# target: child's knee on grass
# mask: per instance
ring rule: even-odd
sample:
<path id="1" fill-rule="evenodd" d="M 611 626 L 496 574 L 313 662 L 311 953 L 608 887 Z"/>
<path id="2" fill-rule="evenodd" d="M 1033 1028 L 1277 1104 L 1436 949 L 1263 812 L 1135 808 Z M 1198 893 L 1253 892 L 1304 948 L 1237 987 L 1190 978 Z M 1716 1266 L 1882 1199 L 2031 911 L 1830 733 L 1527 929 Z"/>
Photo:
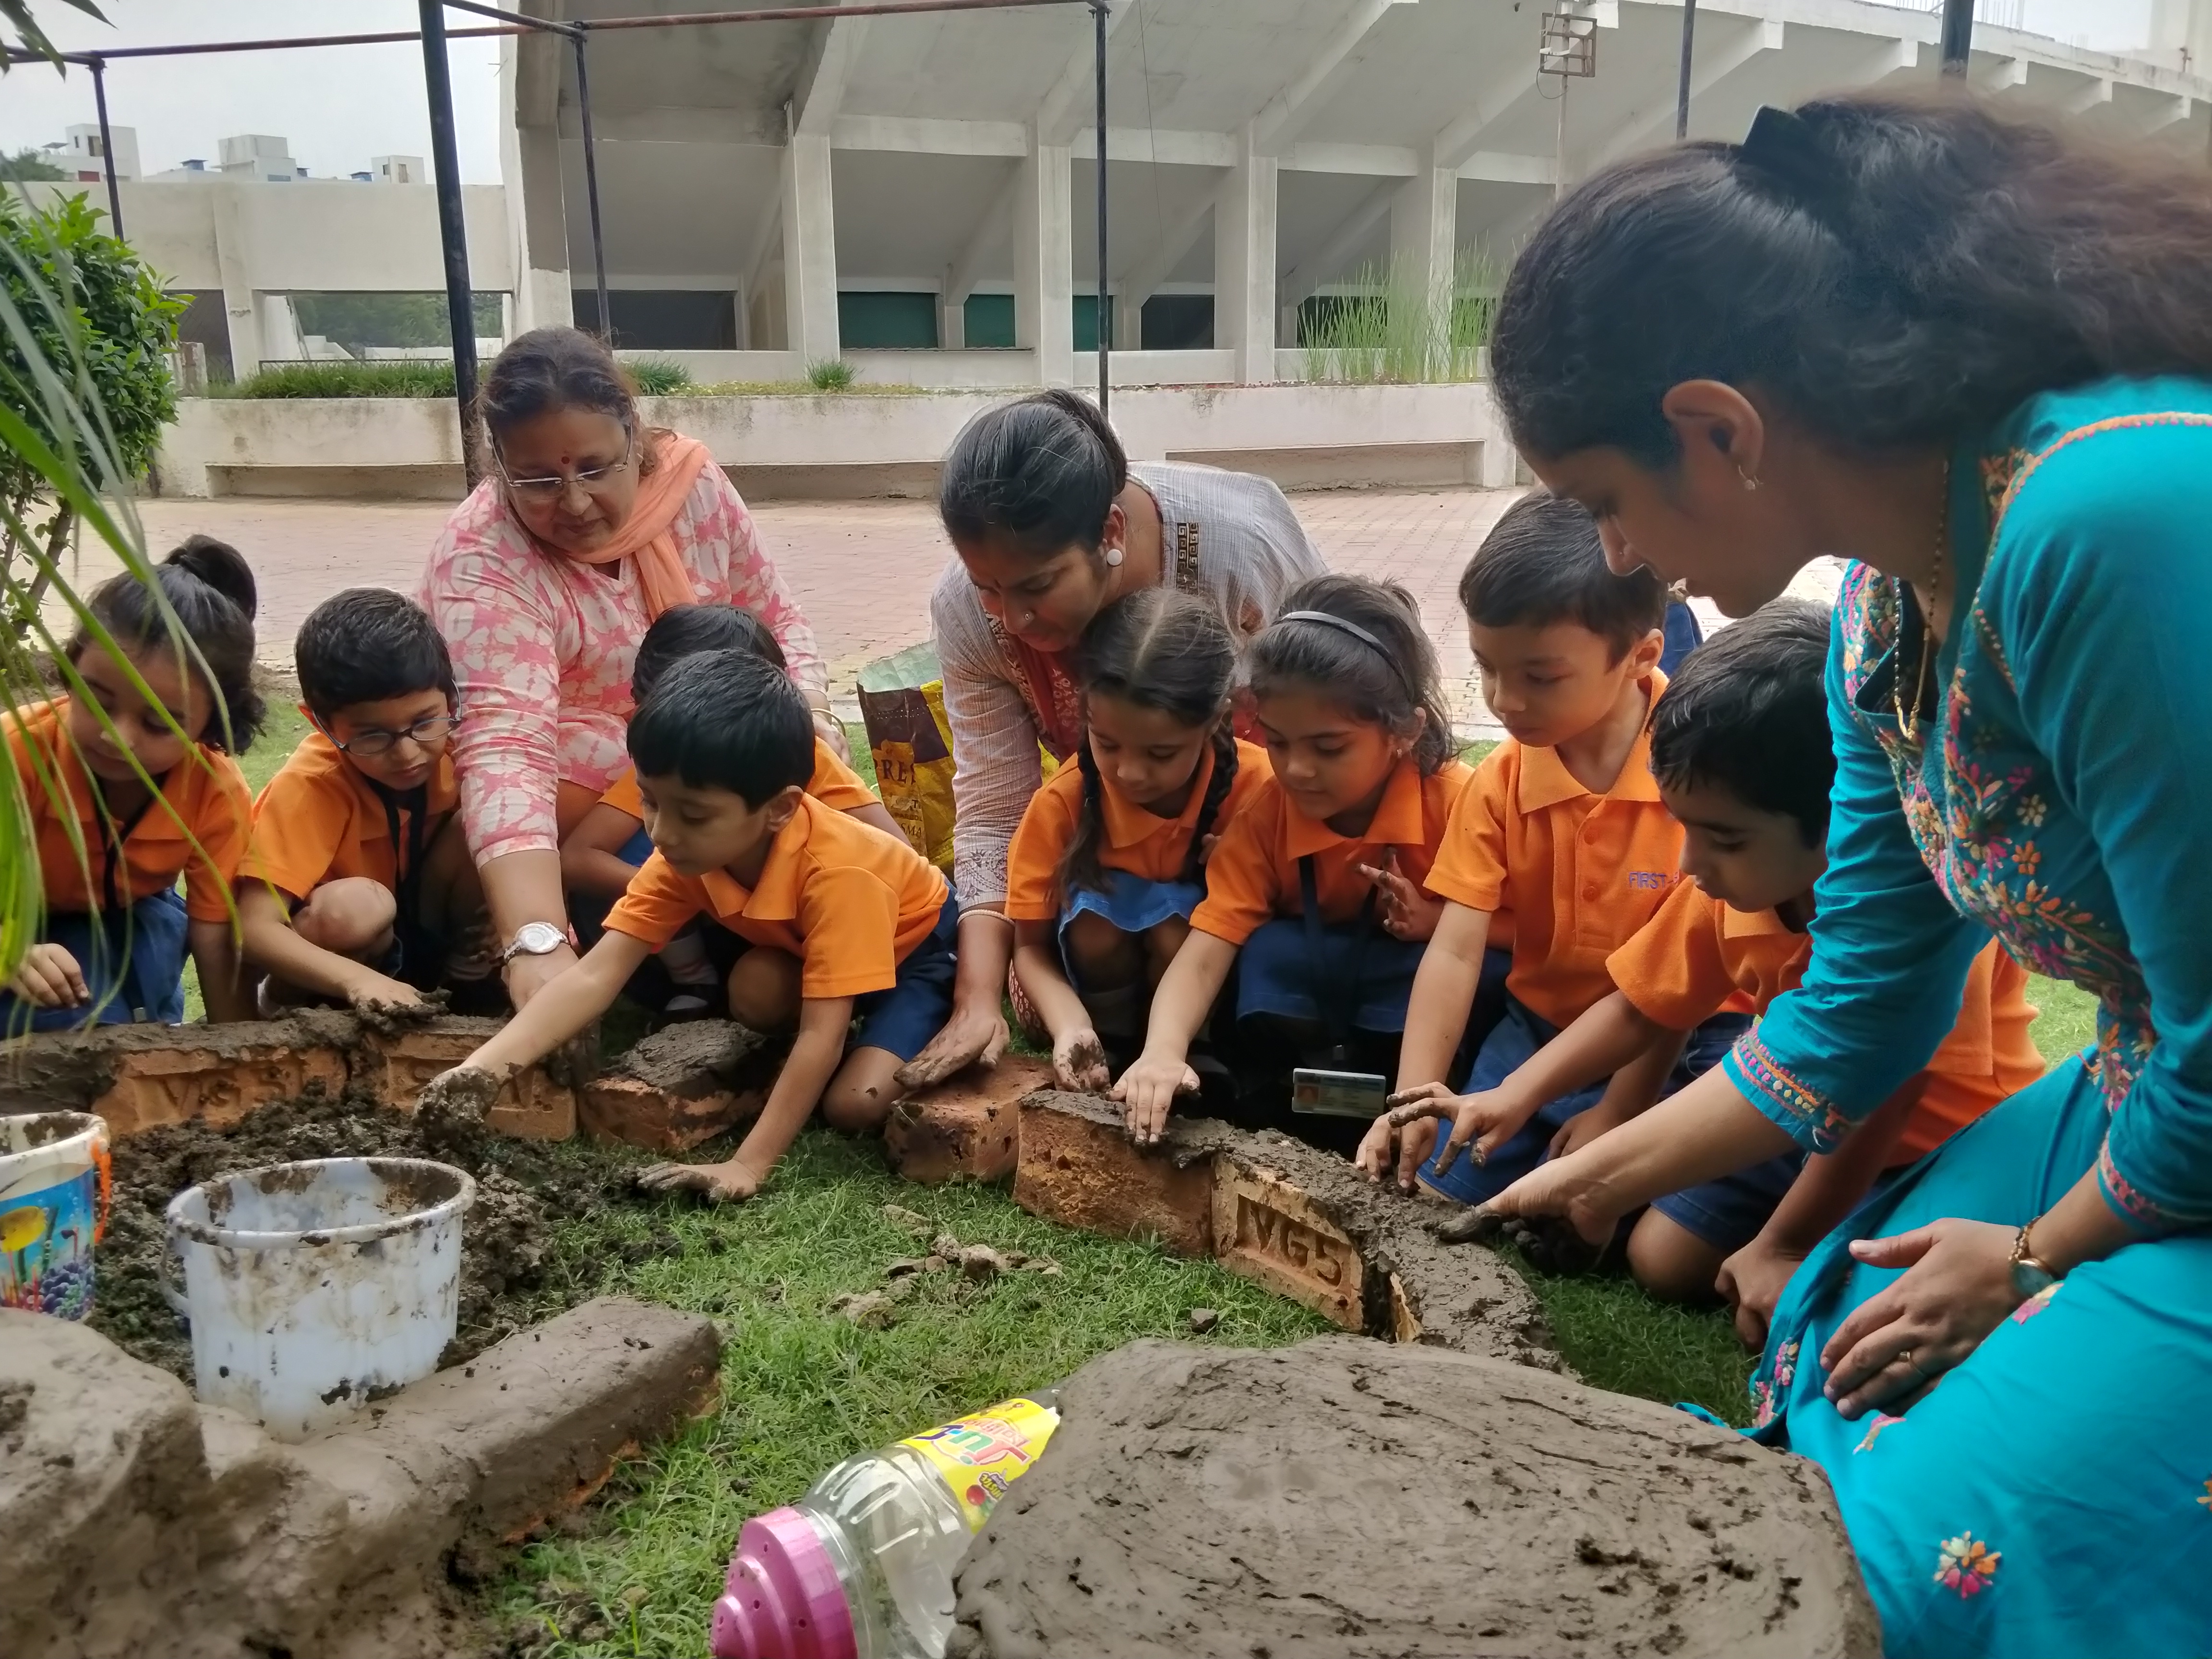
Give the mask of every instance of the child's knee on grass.
<path id="1" fill-rule="evenodd" d="M 727 988 L 731 1017 L 755 1030 L 769 1031 L 784 1030 L 797 1022 L 801 998 L 801 965 L 798 957 L 771 947 L 755 946 L 740 956 L 728 975 Z"/>
<path id="2" fill-rule="evenodd" d="M 1718 1300 L 1714 1285 L 1724 1257 L 1723 1251 L 1703 1240 L 1654 1208 L 1639 1218 L 1628 1242 L 1629 1267 L 1638 1285 L 1653 1297 L 1662 1300 L 1686 1303 L 1710 1303 Z"/>
<path id="3" fill-rule="evenodd" d="M 318 888 L 292 917 L 293 930 L 304 940 L 324 950 L 350 957 L 363 958 L 380 954 L 388 945 L 396 921 L 396 901 L 391 890 L 372 878 L 360 877 L 338 878 Z"/>
<path id="4" fill-rule="evenodd" d="M 1081 911 L 1069 921 L 1061 936 L 1079 985 L 1089 989 L 1112 989 L 1133 982 L 1141 970 L 1143 959 L 1139 941 L 1095 911 Z"/>
<path id="5" fill-rule="evenodd" d="M 888 1050 L 863 1046 L 850 1052 L 824 1091 L 818 1109 L 824 1124 L 843 1133 L 870 1134 L 880 1130 L 900 1090 L 895 1076 L 904 1062 Z"/>

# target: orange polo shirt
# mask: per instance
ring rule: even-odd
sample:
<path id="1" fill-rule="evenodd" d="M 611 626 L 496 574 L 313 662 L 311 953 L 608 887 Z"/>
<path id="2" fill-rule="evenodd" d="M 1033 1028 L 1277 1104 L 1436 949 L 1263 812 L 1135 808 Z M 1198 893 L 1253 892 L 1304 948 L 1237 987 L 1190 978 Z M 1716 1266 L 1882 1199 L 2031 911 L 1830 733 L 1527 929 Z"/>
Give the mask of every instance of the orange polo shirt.
<path id="1" fill-rule="evenodd" d="M 401 846 L 394 847 L 384 801 L 369 782 L 324 733 L 312 731 L 264 788 L 254 804 L 253 841 L 240 866 L 240 880 L 263 880 L 294 899 L 305 899 L 326 881 L 363 876 L 396 891 L 406 872 L 401 866 L 412 814 L 400 810 Z M 457 805 L 458 793 L 450 753 L 441 753 L 425 787 L 423 843 L 438 832 Z"/>
<path id="2" fill-rule="evenodd" d="M 1325 922 L 1340 925 L 1355 920 L 1372 885 L 1357 866 L 1380 866 L 1386 853 L 1395 853 L 1397 869 L 1418 886 L 1427 882 L 1455 803 L 1474 774 L 1456 758 L 1425 779 L 1409 757 L 1395 769 L 1367 831 L 1357 839 L 1340 836 L 1323 821 L 1305 817 L 1272 775 L 1252 796 L 1224 832 L 1206 865 L 1207 895 L 1191 919 L 1193 927 L 1239 946 L 1270 919 L 1303 914 L 1298 860 L 1310 854 L 1315 860 L 1316 891 Z"/>
<path id="3" fill-rule="evenodd" d="M 125 905 L 173 888 L 181 874 L 185 879 L 187 915 L 192 921 L 228 922 L 231 888 L 249 839 L 252 811 L 251 793 L 233 759 L 202 744 L 161 779 L 161 796 L 140 814 L 120 847 L 113 887 Z M 0 720 L 27 799 L 47 909 L 54 913 L 94 913 L 101 908 L 109 853 L 93 780 L 67 735 L 64 720 L 70 699 L 64 696 L 45 704 L 9 711 Z"/>
<path id="4" fill-rule="evenodd" d="M 807 794 L 841 812 L 878 803 L 878 799 L 846 761 L 842 759 L 818 736 L 814 741 L 815 769 L 805 788 Z M 627 769 L 602 795 L 599 801 L 642 823 L 644 811 L 635 771 Z"/>
<path id="5" fill-rule="evenodd" d="M 1611 978 L 1638 1010 L 1662 1026 L 1686 1032 L 1717 1012 L 1763 1014 L 1775 997 L 1797 986 L 1812 952 L 1810 935 L 1790 931 L 1773 911 L 1744 914 L 1708 896 L 1692 882 L 1679 884 L 1651 921 L 1607 960 Z M 2027 1000 L 2027 971 L 1992 943 L 1974 958 L 1957 1021 L 1917 1080 L 1920 1099 L 1904 1131 L 1893 1162 L 1911 1162 L 2044 1074 L 2045 1065 L 2029 1035 L 2037 1011 Z"/>
<path id="6" fill-rule="evenodd" d="M 1049 921 L 1060 915 L 1054 891 L 1059 865 L 1076 832 L 1083 810 L 1085 780 L 1079 765 L 1060 767 L 1030 800 L 1010 847 L 1005 915 L 1017 921 Z M 1216 762 L 1211 746 L 1204 753 L 1184 810 L 1174 818 L 1161 817 L 1128 801 L 1102 774 L 1099 866 L 1156 882 L 1180 880 Z M 1237 772 L 1213 817 L 1209 833 L 1222 835 L 1243 807 L 1273 775 L 1266 750 L 1241 739 L 1237 741 Z"/>
<path id="7" fill-rule="evenodd" d="M 1459 800 L 1427 883 L 1433 895 L 1478 911 L 1513 913 L 1513 963 L 1507 990 L 1529 1010 L 1555 1025 L 1566 1026 L 1613 988 L 1606 958 L 1650 921 L 1677 880 L 1682 831 L 1664 806 L 1650 769 L 1648 727 L 1636 740 L 1609 791 L 1594 794 L 1576 780 L 1551 748 L 1529 748 L 1509 738 L 1486 757 Z M 1664 677 L 1654 672 L 1653 702 L 1664 692 Z"/>
<path id="8" fill-rule="evenodd" d="M 782 950 L 802 961 L 802 996 L 811 1000 L 854 996 L 892 987 L 899 965 L 936 926 L 948 890 L 944 877 L 903 841 L 859 823 L 808 795 L 773 842 L 757 884 L 750 890 L 723 871 L 693 878 L 676 873 L 657 851 L 647 860 L 606 919 L 605 927 L 659 949 L 692 917 L 703 912 L 752 944 Z"/>

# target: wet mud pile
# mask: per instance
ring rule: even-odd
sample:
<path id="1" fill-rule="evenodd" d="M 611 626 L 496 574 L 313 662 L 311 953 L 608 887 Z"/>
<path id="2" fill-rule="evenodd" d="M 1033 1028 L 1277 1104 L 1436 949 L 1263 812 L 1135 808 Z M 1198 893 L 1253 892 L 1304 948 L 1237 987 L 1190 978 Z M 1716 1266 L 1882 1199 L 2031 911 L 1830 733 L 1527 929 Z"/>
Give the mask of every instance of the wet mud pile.
<path id="1" fill-rule="evenodd" d="M 629 1186 L 627 1159 L 579 1143 L 544 1143 L 491 1135 L 434 1141 L 417 1120 L 353 1091 L 334 1095 L 312 1090 L 300 1098 L 269 1103 L 222 1129 L 196 1122 L 156 1127 L 118 1141 L 113 1148 L 114 1206 L 109 1229 L 97 1252 L 94 1306 L 88 1324 L 135 1357 L 190 1381 L 192 1372 L 190 1336 L 161 1289 L 167 1206 L 178 1192 L 203 1181 L 261 1165 L 320 1158 L 377 1156 L 429 1158 L 465 1169 L 477 1182 L 477 1200 L 465 1218 L 459 1329 L 440 1363 L 447 1366 L 469 1358 L 514 1331 L 574 1305 L 594 1294 L 609 1263 L 603 1251 L 561 1247 L 559 1224 L 641 1200 Z M 681 1248 L 672 1236 L 657 1236 L 642 1249 L 646 1254 L 672 1254 Z"/>

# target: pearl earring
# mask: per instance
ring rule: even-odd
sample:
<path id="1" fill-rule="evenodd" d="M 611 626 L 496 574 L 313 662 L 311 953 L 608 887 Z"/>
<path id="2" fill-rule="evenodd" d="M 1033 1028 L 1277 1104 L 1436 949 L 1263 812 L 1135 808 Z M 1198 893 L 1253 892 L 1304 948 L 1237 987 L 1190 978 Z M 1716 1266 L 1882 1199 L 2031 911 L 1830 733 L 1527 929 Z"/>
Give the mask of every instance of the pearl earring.
<path id="1" fill-rule="evenodd" d="M 1754 492 L 1760 487 L 1759 479 L 1747 473 L 1740 465 L 1737 469 L 1744 489 L 1747 492 Z"/>
<path id="2" fill-rule="evenodd" d="M 1104 562 L 1110 568 L 1118 568 L 1122 564 L 1124 556 L 1123 550 L 1119 546 L 1109 546 L 1104 550 Z"/>

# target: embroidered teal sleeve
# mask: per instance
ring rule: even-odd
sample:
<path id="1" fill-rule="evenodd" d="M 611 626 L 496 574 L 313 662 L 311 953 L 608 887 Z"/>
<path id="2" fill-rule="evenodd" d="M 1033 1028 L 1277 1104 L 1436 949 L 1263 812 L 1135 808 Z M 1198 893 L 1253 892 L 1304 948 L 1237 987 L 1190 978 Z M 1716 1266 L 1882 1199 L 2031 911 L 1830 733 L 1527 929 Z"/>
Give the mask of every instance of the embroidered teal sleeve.
<path id="1" fill-rule="evenodd" d="M 1888 761 L 1848 701 L 1838 632 L 1832 635 L 1826 683 L 1838 766 L 1832 795 L 1826 872 L 1818 884 L 1812 958 L 1800 988 L 1779 998 L 1723 1061 L 1730 1079 L 1755 1107 L 1808 1148 L 1825 1152 L 1925 1064 L 1956 1020 L 1971 961 L 1990 935 L 1953 908 L 1925 866 L 1911 836 Z"/>
<path id="2" fill-rule="evenodd" d="M 2158 412 L 2103 421 L 2069 434 L 2020 489 L 1992 554 L 1982 607 L 2008 659 L 2025 735 L 2048 762 L 2056 794 L 2069 811 L 2040 832 L 2087 833 L 2109 893 L 2053 890 L 2014 880 L 2014 901 L 2037 922 L 2063 918 L 2057 969 L 2103 990 L 2098 1058 L 2113 1115 L 2098 1172 L 2108 1205 L 2140 1232 L 2158 1233 L 2212 1221 L 2212 874 L 2205 861 L 2212 818 L 2212 549 L 2208 549 L 2203 480 L 2212 476 L 2212 415 Z M 2029 871 L 2041 876 L 2051 849 L 2038 853 L 2031 828 L 2020 831 Z M 2206 391 L 2197 386 L 2175 401 L 2203 408 Z"/>

